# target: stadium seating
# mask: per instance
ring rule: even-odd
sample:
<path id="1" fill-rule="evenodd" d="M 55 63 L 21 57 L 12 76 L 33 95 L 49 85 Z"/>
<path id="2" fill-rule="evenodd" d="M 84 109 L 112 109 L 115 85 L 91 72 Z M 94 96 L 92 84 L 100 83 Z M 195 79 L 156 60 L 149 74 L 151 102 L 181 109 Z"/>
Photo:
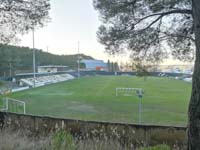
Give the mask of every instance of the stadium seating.
<path id="1" fill-rule="evenodd" d="M 185 78 L 182 80 L 190 83 L 192 83 L 192 78 Z"/>
<path id="2" fill-rule="evenodd" d="M 43 86 L 49 84 L 61 82 L 69 80 L 76 78 L 69 74 L 57 74 L 59 75 L 54 75 L 44 76 L 36 77 L 35 82 L 35 87 L 38 87 Z M 21 84 L 25 85 L 24 84 L 29 86 L 32 87 L 34 86 L 34 78 L 25 78 L 27 79 L 22 79 L 20 80 Z"/>

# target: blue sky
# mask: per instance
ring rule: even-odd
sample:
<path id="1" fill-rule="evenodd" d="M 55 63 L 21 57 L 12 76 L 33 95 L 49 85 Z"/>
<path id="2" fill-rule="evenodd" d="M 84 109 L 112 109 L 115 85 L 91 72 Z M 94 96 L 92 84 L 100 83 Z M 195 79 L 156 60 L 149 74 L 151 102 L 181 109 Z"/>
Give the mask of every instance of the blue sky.
<path id="1" fill-rule="evenodd" d="M 97 13 L 94 9 L 92 4 L 92 0 L 51 0 L 51 7 L 50 16 L 52 20 L 46 27 L 36 30 L 35 35 L 35 47 L 47 51 L 47 46 L 49 52 L 56 54 L 73 54 L 77 53 L 77 44 L 80 40 L 80 53 L 84 53 L 84 54 L 93 56 L 97 59 L 102 59 L 106 61 L 113 58 L 104 53 L 104 49 L 103 45 L 99 44 L 96 37 L 96 32 L 100 24 Z M 23 36 L 20 45 L 23 46 L 27 46 L 32 47 L 32 37 L 31 33 Z"/>

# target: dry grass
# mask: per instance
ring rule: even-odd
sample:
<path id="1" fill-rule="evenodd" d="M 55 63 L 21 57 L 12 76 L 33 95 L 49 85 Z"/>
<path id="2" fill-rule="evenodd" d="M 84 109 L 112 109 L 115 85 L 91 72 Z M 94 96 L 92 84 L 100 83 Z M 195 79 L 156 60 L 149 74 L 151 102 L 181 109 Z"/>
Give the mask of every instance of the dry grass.
<path id="1" fill-rule="evenodd" d="M 19 131 L 15 131 L 3 130 L 5 131 L 0 131 L 0 150 L 127 150 L 132 149 L 130 150 L 134 150 L 136 149 L 132 146 L 128 148 L 122 147 L 119 142 L 111 140 L 100 140 L 96 139 L 90 140 L 92 139 L 85 140 L 81 140 L 77 138 L 75 140 L 69 133 L 65 134 L 66 132 L 61 131 L 53 135 L 51 135 L 44 137 L 29 137 L 21 133 L 24 133 Z M 154 147 L 146 148 L 142 148 L 139 150 L 167 150 L 171 149 L 166 145 Z M 174 148 L 174 150 L 179 150 L 178 148 Z"/>
<path id="2" fill-rule="evenodd" d="M 35 138 L 26 136 L 27 135 L 21 134 L 23 133 L 19 131 L 15 131 L 3 130 L 5 131 L 0 131 L 0 150 L 55 150 L 57 149 L 62 150 L 66 150 L 66 146 L 63 146 L 63 144 L 66 145 L 66 141 L 68 140 L 61 141 L 61 147 L 57 148 L 54 142 L 54 134 L 53 136 L 51 135 L 44 137 Z M 122 150 L 122 148 L 119 143 L 119 142 L 112 141 L 110 140 L 104 141 L 96 139 L 97 140 L 85 140 L 73 139 L 72 142 L 68 143 L 71 144 L 67 146 L 67 150 Z M 125 149 L 123 148 L 123 150 L 127 150 Z"/>
<path id="3" fill-rule="evenodd" d="M 5 131 L 0 131 L 0 150 L 43 150 L 48 149 L 49 145 L 50 145 L 50 141 L 51 137 L 41 138 L 30 138 L 24 135 L 19 131 L 12 132 L 7 130 L 3 130 Z"/>
<path id="4" fill-rule="evenodd" d="M 86 141 L 79 141 L 77 145 L 77 149 L 80 150 L 123 150 L 121 149 L 126 150 L 126 148 L 122 148 L 118 142 L 110 141 L 95 141 L 90 140 Z"/>

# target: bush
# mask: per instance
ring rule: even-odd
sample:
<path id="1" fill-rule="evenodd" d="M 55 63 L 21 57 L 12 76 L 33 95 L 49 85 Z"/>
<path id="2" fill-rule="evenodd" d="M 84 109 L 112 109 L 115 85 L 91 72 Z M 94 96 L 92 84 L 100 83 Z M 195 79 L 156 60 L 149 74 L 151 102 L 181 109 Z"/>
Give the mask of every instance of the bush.
<path id="1" fill-rule="evenodd" d="M 155 146 L 146 148 L 140 148 L 136 150 L 170 150 L 170 147 L 166 145 L 159 145 Z"/>
<path id="2" fill-rule="evenodd" d="M 52 148 L 55 150 L 74 150 L 76 149 L 75 146 L 73 138 L 71 134 L 67 131 L 66 131 L 62 130 L 64 131 L 60 131 L 56 133 L 53 137 L 52 142 Z"/>

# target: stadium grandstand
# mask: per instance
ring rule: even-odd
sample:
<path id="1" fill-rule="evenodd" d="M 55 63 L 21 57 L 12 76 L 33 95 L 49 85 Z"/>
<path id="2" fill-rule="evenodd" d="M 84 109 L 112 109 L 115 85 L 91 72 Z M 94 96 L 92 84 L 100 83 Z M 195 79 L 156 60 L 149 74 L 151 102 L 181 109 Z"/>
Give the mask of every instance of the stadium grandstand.
<path id="1" fill-rule="evenodd" d="M 34 80 L 34 78 L 24 78 L 19 80 L 20 87 L 21 86 L 27 86 L 32 87 L 34 86 L 34 82 L 35 82 L 35 87 L 38 87 L 50 84 L 61 82 L 73 79 L 75 78 L 72 75 L 68 74 L 57 74 L 57 75 L 41 76 L 35 78 L 35 81 Z"/>
<path id="2" fill-rule="evenodd" d="M 69 70 L 68 66 L 52 65 L 49 65 L 45 66 L 38 66 L 37 71 L 37 73 L 21 73 L 17 74 L 14 76 L 12 78 L 13 85 L 9 87 L 12 92 L 24 90 L 30 88 L 44 86 L 50 84 L 61 82 L 74 79 L 77 76 L 73 76 Z M 14 84 L 15 86 L 15 87 L 13 86 Z M 34 77 L 35 75 L 35 79 Z M 16 82 L 13 82 L 14 81 Z"/>

